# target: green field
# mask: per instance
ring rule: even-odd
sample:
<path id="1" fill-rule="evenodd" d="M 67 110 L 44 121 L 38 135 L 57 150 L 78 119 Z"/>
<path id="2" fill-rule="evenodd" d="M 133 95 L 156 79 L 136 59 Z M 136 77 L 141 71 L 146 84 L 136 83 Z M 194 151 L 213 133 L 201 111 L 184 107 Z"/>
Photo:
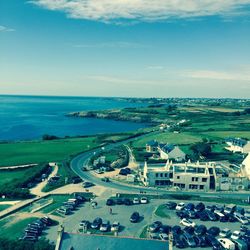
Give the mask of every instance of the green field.
<path id="1" fill-rule="evenodd" d="M 12 206 L 8 204 L 0 204 L 0 212 L 10 207 Z"/>
<path id="2" fill-rule="evenodd" d="M 18 142 L 16 143 L 6 143 L 0 144 L 0 166 L 8 166 L 25 164 L 36 163 L 48 162 L 53 161 L 61 161 L 70 156 L 86 150 L 90 149 L 99 145 L 97 137 L 88 137 L 84 138 L 64 139 L 59 140 L 45 141 Z"/>
<path id="3" fill-rule="evenodd" d="M 170 132 L 158 132 L 160 133 L 148 135 L 142 138 L 143 139 L 135 140 L 133 143 L 133 147 L 145 147 L 147 142 L 151 140 L 156 140 L 159 142 L 165 143 L 182 144 L 189 144 L 198 142 L 202 141 L 203 135 L 199 135 L 199 134 L 185 132 L 177 134 Z"/>
<path id="4" fill-rule="evenodd" d="M 15 221 L 15 216 L 10 216 L 12 217 L 9 217 L 0 221 L 0 225 L 1 229 L 0 234 L 0 238 L 5 238 L 7 237 L 9 239 L 17 239 L 22 236 L 24 229 L 27 225 L 36 219 L 38 218 L 36 217 L 32 217 L 17 221 L 18 222 L 14 223 L 12 222 Z"/>
<path id="5" fill-rule="evenodd" d="M 39 166 L 35 166 L 21 169 L 10 170 L 6 170 L 0 169 L 0 190 L 7 186 L 7 185 L 10 187 L 15 187 L 16 185 L 20 185 L 29 178 L 33 176 L 37 173 L 38 173 L 42 170 L 44 166 L 42 165 L 37 165 Z"/>

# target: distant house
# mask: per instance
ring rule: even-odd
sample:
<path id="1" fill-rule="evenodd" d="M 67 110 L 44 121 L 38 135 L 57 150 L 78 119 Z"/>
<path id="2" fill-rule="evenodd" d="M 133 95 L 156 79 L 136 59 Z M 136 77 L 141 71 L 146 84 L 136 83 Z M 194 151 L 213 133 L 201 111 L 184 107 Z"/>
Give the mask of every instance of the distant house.
<path id="1" fill-rule="evenodd" d="M 225 139 L 225 143 L 228 145 L 224 148 L 234 153 L 238 152 L 241 153 L 250 153 L 250 141 L 244 140 L 246 139 L 236 138 L 230 138 L 230 137 Z"/>
<path id="2" fill-rule="evenodd" d="M 159 144 L 157 141 L 158 140 L 152 140 L 148 142 L 147 141 L 146 148 L 146 152 L 151 153 L 156 153 L 158 152 L 158 148 Z"/>
<path id="3" fill-rule="evenodd" d="M 185 161 L 186 157 L 186 155 L 179 147 L 172 144 L 166 144 L 164 145 L 160 145 L 158 148 L 160 154 L 160 158 L 168 160 L 168 159 L 172 159 L 179 162 L 184 161 Z"/>

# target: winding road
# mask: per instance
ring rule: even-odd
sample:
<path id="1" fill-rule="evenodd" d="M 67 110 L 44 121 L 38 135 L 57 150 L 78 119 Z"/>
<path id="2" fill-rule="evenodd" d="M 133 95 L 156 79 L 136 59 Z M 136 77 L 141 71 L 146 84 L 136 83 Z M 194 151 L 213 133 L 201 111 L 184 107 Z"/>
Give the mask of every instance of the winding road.
<path id="1" fill-rule="evenodd" d="M 162 189 L 150 187 L 143 187 L 131 185 L 115 181 L 109 182 L 104 182 L 99 178 L 95 176 L 89 171 L 83 171 L 82 168 L 88 166 L 88 163 L 93 154 L 101 152 L 103 149 L 101 146 L 100 148 L 91 150 L 80 154 L 73 158 L 70 165 L 72 170 L 80 177 L 84 180 L 94 183 L 96 185 L 117 190 L 117 193 L 121 192 L 138 193 L 141 191 L 145 192 L 149 194 L 177 194 L 182 195 L 180 194 L 198 195 L 202 197 L 211 197 L 231 198 L 235 197 L 246 200 L 250 196 L 250 192 L 201 192 L 193 191 L 195 192 L 181 191 L 170 191 Z M 110 150 L 114 148 L 128 143 L 146 135 L 142 135 L 136 138 L 127 139 L 116 143 L 109 144 L 105 146 L 105 150 Z"/>

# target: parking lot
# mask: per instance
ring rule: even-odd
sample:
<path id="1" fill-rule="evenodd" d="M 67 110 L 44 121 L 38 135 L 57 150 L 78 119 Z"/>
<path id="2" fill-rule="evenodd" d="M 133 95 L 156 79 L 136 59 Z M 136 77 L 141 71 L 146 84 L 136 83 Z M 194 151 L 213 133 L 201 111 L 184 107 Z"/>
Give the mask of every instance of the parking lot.
<path id="1" fill-rule="evenodd" d="M 91 223 L 95 218 L 99 217 L 103 220 L 108 220 L 111 224 L 117 220 L 121 226 L 118 234 L 119 236 L 142 237 L 150 237 L 150 233 L 146 232 L 146 227 L 155 221 L 160 221 L 164 225 L 168 225 L 172 227 L 176 225 L 180 225 L 181 218 L 176 215 L 176 210 L 164 209 L 164 212 L 168 215 L 165 218 L 157 216 L 154 212 L 159 206 L 168 202 L 169 201 L 153 199 L 147 204 L 125 205 L 123 204 L 119 205 L 107 206 L 106 203 L 107 199 L 111 196 L 110 191 L 106 190 L 102 197 L 98 197 L 94 200 L 97 204 L 96 207 L 92 206 L 90 202 L 87 202 L 78 207 L 76 211 L 71 215 L 65 217 L 63 224 L 66 232 L 79 232 L 79 225 L 82 220 L 86 220 Z M 190 219 L 197 225 L 205 225 L 208 229 L 215 226 L 221 229 L 228 228 L 233 232 L 236 230 L 240 230 L 241 223 L 237 221 L 235 222 L 206 221 L 202 221 L 198 219 Z M 140 220 L 136 223 L 130 223 L 130 217 L 133 212 L 138 212 L 140 215 Z M 48 231 L 48 237 L 52 240 L 56 239 L 57 232 L 57 228 L 50 228 Z M 211 203 L 205 203 L 206 206 L 219 205 Z M 94 233 L 104 233 L 97 230 Z M 176 203 L 180 203 L 182 201 L 175 201 Z M 110 212 L 110 208 L 112 208 L 112 215 Z M 187 204 L 191 202 L 189 201 L 184 203 Z M 181 226 L 182 230 L 185 226 Z M 106 233 L 111 234 L 111 231 Z M 91 229 L 87 230 L 91 232 Z M 188 246 L 184 247 L 188 249 Z M 198 245 L 196 249 L 199 249 Z M 197 204 L 198 202 L 193 203 Z"/>

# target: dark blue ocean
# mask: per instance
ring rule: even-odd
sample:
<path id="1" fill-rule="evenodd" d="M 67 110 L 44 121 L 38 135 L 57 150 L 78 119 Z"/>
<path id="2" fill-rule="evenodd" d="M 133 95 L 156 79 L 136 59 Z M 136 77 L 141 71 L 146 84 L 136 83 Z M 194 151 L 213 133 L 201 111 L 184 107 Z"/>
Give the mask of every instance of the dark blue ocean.
<path id="1" fill-rule="evenodd" d="M 65 114 L 75 111 L 112 109 L 114 108 L 133 107 L 141 106 L 144 104 L 132 103 L 125 100 L 106 98 L 84 97 L 61 97 L 17 96 L 0 96 L 0 140 L 27 140 L 40 139 L 45 134 L 55 135 L 61 137 L 67 136 L 88 135 L 102 133 L 113 132 L 111 133 L 130 131 L 144 127 L 146 125 L 129 122 L 125 122 L 99 119 L 66 117 Z"/>

